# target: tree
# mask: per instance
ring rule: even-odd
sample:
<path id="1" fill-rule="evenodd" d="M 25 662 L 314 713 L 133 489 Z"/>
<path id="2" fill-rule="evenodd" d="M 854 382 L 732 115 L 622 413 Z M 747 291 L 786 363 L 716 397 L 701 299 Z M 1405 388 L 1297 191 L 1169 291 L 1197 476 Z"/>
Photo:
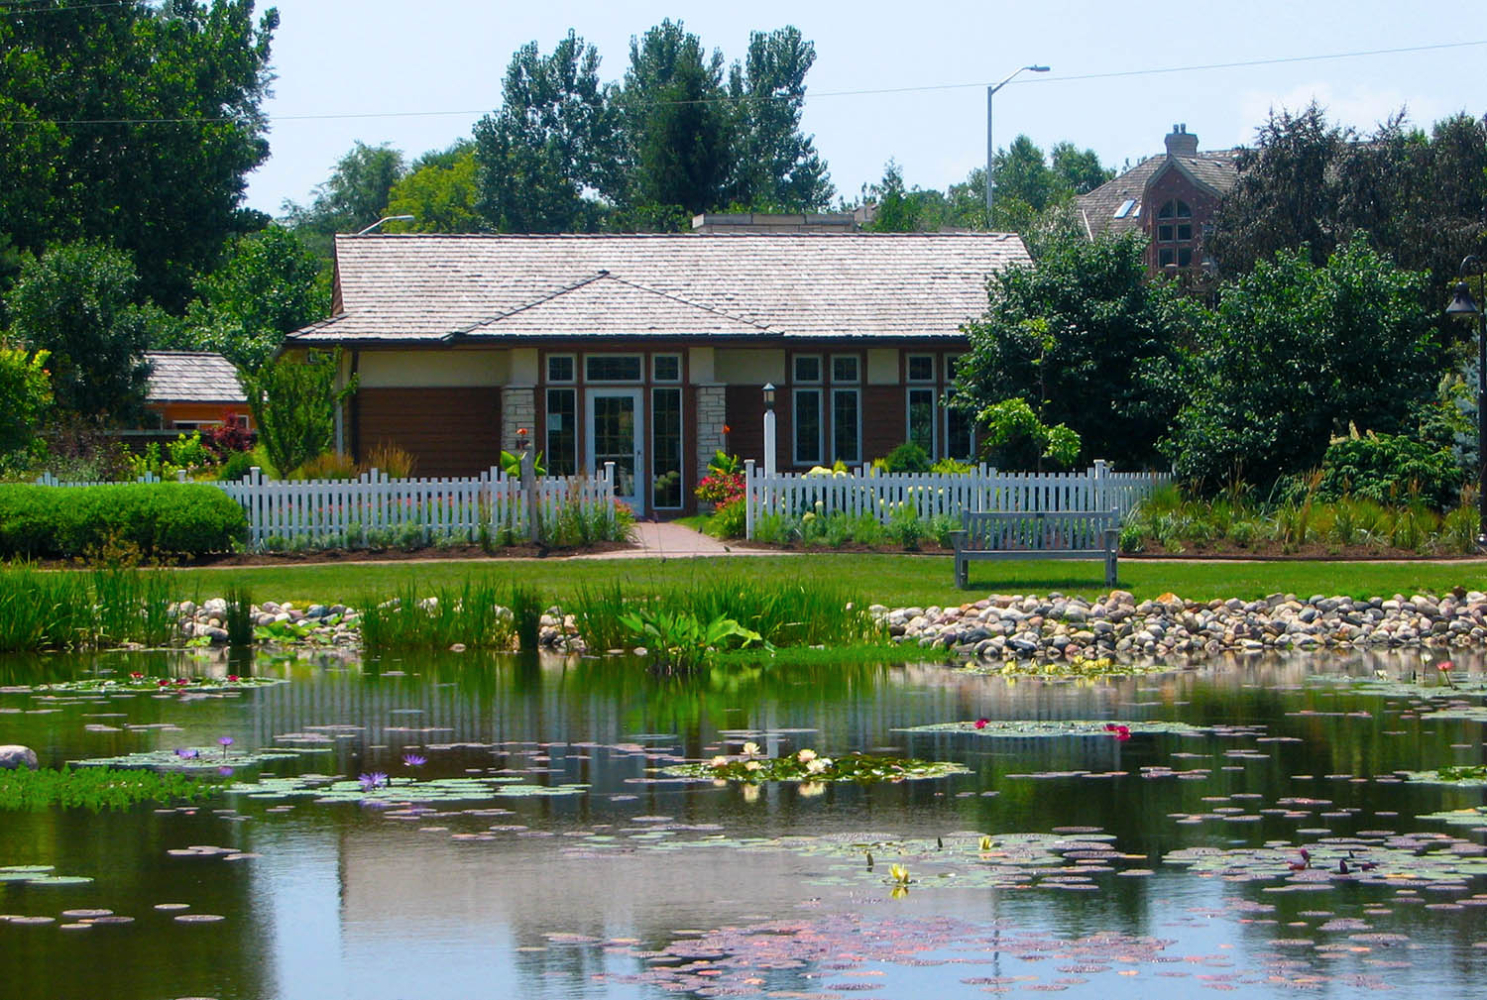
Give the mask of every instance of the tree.
<path id="1" fill-rule="evenodd" d="M 1073 143 L 1065 141 L 1056 144 L 1050 151 L 1051 171 L 1058 180 L 1059 185 L 1066 188 L 1074 195 L 1082 195 L 1113 179 L 1116 172 L 1112 169 L 1103 167 L 1096 152 L 1092 149 L 1078 150 Z"/>
<path id="2" fill-rule="evenodd" d="M 746 60 L 731 67 L 727 91 L 734 108 L 731 172 L 726 184 L 727 197 L 735 204 L 783 212 L 819 211 L 827 207 L 834 193 L 826 165 L 813 146 L 813 138 L 801 134 L 800 122 L 804 104 L 806 75 L 816 59 L 814 47 L 793 25 L 769 33 L 751 32 Z"/>
<path id="3" fill-rule="evenodd" d="M 153 346 L 219 351 L 237 366 L 255 370 L 278 349 L 285 335 L 326 317 L 330 307 L 329 287 L 322 261 L 290 230 L 273 224 L 260 232 L 235 241 L 223 266 L 197 283 L 198 298 L 190 304 L 184 323 L 167 341 Z"/>
<path id="4" fill-rule="evenodd" d="M 1419 301 L 1427 276 L 1399 268 L 1358 238 L 1337 249 L 1323 267 L 1312 263 L 1308 248 L 1281 251 L 1223 290 L 1218 309 L 1207 326 L 1195 362 L 1193 394 L 1163 446 L 1183 475 L 1213 486 L 1246 479 L 1264 485 L 1283 475 L 1317 467 L 1332 437 L 1350 430 L 1391 434 L 1404 430 L 1432 394 L 1438 377 L 1431 362 L 1429 318 Z"/>
<path id="5" fill-rule="evenodd" d="M 727 203 L 725 188 L 731 165 L 732 114 L 722 85 L 724 60 L 719 49 L 707 54 L 698 36 L 687 33 L 682 22 L 667 19 L 630 43 L 630 63 L 616 100 L 624 118 L 626 163 L 630 177 L 620 200 L 624 207 L 653 211 L 662 206 L 685 215 L 699 213 Z"/>
<path id="6" fill-rule="evenodd" d="M 46 351 L 29 352 L 22 348 L 10 346 L 0 339 L 0 470 L 18 455 L 27 453 L 36 441 L 41 419 L 52 402 L 49 372 L 46 367 L 49 355 Z"/>
<path id="7" fill-rule="evenodd" d="M 1181 402 L 1182 350 L 1197 322 L 1196 310 L 1169 282 L 1148 282 L 1142 258 L 1144 243 L 1136 234 L 1090 241 L 1077 234 L 1052 235 L 1036 267 L 1014 267 L 995 273 L 989 281 L 989 312 L 979 321 L 965 326 L 971 350 L 958 361 L 954 402 L 978 412 L 1006 400 L 1022 399 L 1044 427 L 1064 425 L 1079 436 L 1086 459 L 1103 458 L 1126 467 L 1150 467 L 1158 458 L 1157 444 Z"/>
<path id="8" fill-rule="evenodd" d="M 386 211 L 388 215 L 413 215 L 413 221 L 394 220 L 385 225 L 388 232 L 472 233 L 482 230 L 483 222 L 475 207 L 477 166 L 475 145 L 469 140 L 461 140 L 445 151 L 427 154 L 414 163 L 408 173 L 391 188 Z"/>
<path id="9" fill-rule="evenodd" d="M 357 140 L 351 150 L 338 161 L 329 179 L 315 189 L 313 201 L 307 208 L 288 201 L 284 206 L 287 224 L 323 256 L 329 256 L 335 233 L 355 233 L 385 216 L 391 190 L 405 172 L 403 154 L 386 143 L 372 148 Z"/>
<path id="10" fill-rule="evenodd" d="M 514 53 L 503 84 L 503 104 L 499 111 L 483 118 L 475 125 L 477 208 L 488 226 L 502 232 L 575 232 L 596 230 L 605 206 L 593 197 L 594 192 L 612 193 L 620 187 L 616 130 L 619 120 L 598 77 L 599 55 L 571 30 L 548 57 L 543 57 L 534 41 Z"/>
<path id="11" fill-rule="evenodd" d="M 269 156 L 260 103 L 267 93 L 270 39 L 279 19 L 271 8 L 254 25 L 252 0 L 167 0 L 161 4 L 124 0 L 99 10 L 65 0 L 42 0 L 25 5 L 7 5 L 0 25 L 0 207 L 0 228 L 22 249 L 38 255 L 49 245 L 85 238 L 107 241 L 132 255 L 141 277 L 136 294 L 177 310 L 188 301 L 193 274 L 214 265 L 227 238 L 256 227 L 262 216 L 240 209 L 248 174 Z"/>
<path id="12" fill-rule="evenodd" d="M 139 279 L 128 254 L 99 243 L 81 241 L 53 248 L 40 258 L 27 261 L 6 302 L 12 320 L 11 331 L 29 350 L 49 352 L 56 405 L 64 412 L 107 422 L 126 422 L 141 413 L 150 368 L 142 355 L 166 318 L 154 307 L 133 305 Z"/>
<path id="13" fill-rule="evenodd" d="M 285 356 L 253 373 L 240 368 L 239 375 L 247 395 L 258 437 L 277 473 L 282 477 L 333 448 L 336 410 L 355 390 L 357 382 L 355 376 L 340 390 L 335 387 L 341 364 L 341 350 L 330 352 L 309 351 L 304 358 Z"/>

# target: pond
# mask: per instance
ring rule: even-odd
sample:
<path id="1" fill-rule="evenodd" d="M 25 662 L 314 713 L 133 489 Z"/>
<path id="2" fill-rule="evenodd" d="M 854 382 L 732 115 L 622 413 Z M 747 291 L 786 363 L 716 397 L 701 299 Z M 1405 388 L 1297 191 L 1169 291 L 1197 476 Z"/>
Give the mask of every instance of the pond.
<path id="1" fill-rule="evenodd" d="M 1458 655 L 1446 689 L 1435 653 L 1222 659 L 1205 668 L 1072 682 L 968 675 L 938 664 L 721 667 L 682 682 L 621 659 L 528 661 L 513 657 L 215 659 L 205 654 L 135 653 L 0 661 L 0 742 L 34 746 L 44 765 L 200 746 L 209 776 L 230 765 L 230 793 L 194 806 L 0 813 L 0 957 L 7 996 L 34 998 L 394 998 L 712 996 L 894 998 L 1056 991 L 1084 997 L 1188 997 L 1201 988 L 1255 997 L 1365 989 L 1474 993 L 1487 970 L 1485 814 L 1427 818 L 1483 804 L 1482 788 L 1401 781 L 1398 773 L 1484 763 L 1482 659 Z M 749 740 L 764 754 L 869 752 L 964 764 L 966 773 L 895 783 L 741 783 L 671 777 L 668 765 L 738 753 Z M 239 690 L 44 691 L 37 684 L 98 676 L 246 674 L 285 682 Z M 392 788 L 334 793 L 328 781 L 381 772 Z M 252 755 L 272 747 L 291 751 L 254 765 Z"/>

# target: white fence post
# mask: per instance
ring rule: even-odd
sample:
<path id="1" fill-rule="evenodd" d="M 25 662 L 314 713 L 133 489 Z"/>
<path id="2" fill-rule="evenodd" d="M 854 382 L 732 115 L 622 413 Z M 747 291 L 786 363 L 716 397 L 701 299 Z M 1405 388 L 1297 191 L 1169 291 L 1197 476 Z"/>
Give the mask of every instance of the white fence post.
<path id="1" fill-rule="evenodd" d="M 745 462 L 744 479 L 744 500 L 746 515 L 746 526 L 745 538 L 751 540 L 754 536 L 755 514 L 754 504 L 755 460 L 748 458 Z M 765 472 L 767 476 L 769 471 L 766 466 Z"/>

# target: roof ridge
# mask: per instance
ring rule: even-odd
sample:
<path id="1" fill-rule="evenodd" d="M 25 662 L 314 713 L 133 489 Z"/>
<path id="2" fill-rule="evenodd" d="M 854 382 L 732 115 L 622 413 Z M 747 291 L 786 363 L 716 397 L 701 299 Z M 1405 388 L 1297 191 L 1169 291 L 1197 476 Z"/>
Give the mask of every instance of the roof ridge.
<path id="1" fill-rule="evenodd" d="M 462 329 L 456 330 L 446 335 L 446 339 L 466 335 L 481 327 L 490 325 L 509 317 L 528 310 L 608 276 L 610 272 L 601 268 L 596 274 L 557 288 L 535 299 L 493 316 L 485 318 Z"/>
<path id="2" fill-rule="evenodd" d="M 647 286 L 637 282 L 604 272 L 610 279 L 645 292 L 675 301 L 688 306 L 767 331 L 773 330 L 772 325 L 764 323 L 686 298 L 676 294 Z"/>

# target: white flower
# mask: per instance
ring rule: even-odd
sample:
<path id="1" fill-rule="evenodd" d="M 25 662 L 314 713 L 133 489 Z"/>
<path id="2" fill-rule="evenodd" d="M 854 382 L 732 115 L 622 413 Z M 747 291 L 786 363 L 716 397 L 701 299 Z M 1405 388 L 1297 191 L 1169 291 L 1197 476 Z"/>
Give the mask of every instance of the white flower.
<path id="1" fill-rule="evenodd" d="M 749 756 L 755 756 L 759 755 L 761 751 L 759 745 L 754 742 L 750 741 L 743 744 L 742 753 Z"/>
<path id="2" fill-rule="evenodd" d="M 746 770 L 752 772 L 762 769 L 762 763 L 756 760 L 750 760 L 744 764 Z"/>
<path id="3" fill-rule="evenodd" d="M 709 765 L 715 768 L 721 768 L 727 766 L 730 762 L 726 756 L 719 755 L 712 758 Z"/>
<path id="4" fill-rule="evenodd" d="M 822 773 L 831 765 L 830 759 L 820 758 L 810 760 L 806 764 L 806 769 L 809 774 L 818 774 Z"/>
<path id="5" fill-rule="evenodd" d="M 798 760 L 803 764 L 813 762 L 817 757 L 816 751 L 806 748 L 799 751 L 797 755 Z"/>

